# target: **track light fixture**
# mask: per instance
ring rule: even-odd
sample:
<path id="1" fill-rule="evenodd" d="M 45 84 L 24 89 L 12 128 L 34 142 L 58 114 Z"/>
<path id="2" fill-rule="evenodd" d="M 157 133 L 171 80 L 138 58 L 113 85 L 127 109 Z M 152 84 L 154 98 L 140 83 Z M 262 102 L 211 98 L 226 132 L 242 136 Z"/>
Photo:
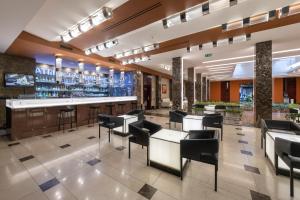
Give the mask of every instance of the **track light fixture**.
<path id="1" fill-rule="evenodd" d="M 91 55 L 90 54 L 105 50 L 106 49 L 112 48 L 113 47 L 117 45 L 118 45 L 118 40 L 116 39 L 102 43 L 99 44 L 95 46 L 89 48 L 85 50 L 85 54 L 87 55 Z"/>
<path id="2" fill-rule="evenodd" d="M 132 50 L 126 51 L 122 53 L 117 53 L 115 56 L 115 58 L 119 59 L 120 58 L 127 57 L 133 55 L 139 54 L 144 52 L 148 52 L 159 48 L 159 44 L 157 43 L 149 45 L 139 48 L 137 48 Z"/>
<path id="3" fill-rule="evenodd" d="M 93 14 L 88 17 L 84 19 L 80 22 L 74 25 L 68 30 L 64 32 L 64 33 L 60 35 L 62 42 L 68 42 L 74 38 L 75 38 L 82 34 L 83 33 L 88 31 L 94 27 L 111 18 L 112 16 L 112 9 L 107 7 L 103 7 L 103 8 L 96 10 Z"/>
<path id="4" fill-rule="evenodd" d="M 140 57 L 132 58 L 125 60 L 124 60 L 120 63 L 123 65 L 131 64 L 135 63 L 144 62 L 150 60 L 150 57 L 148 56 L 144 56 Z"/>

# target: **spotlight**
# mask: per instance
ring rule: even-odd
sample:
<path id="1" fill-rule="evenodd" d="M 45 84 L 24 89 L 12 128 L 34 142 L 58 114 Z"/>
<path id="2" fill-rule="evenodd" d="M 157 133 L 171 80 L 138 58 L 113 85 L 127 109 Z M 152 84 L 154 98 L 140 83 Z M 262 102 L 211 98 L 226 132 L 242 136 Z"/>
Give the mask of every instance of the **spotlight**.
<path id="1" fill-rule="evenodd" d="M 249 34 L 246 34 L 246 41 L 252 40 L 251 39 L 251 33 L 247 33 Z"/>
<path id="2" fill-rule="evenodd" d="M 180 19 L 182 23 L 187 22 L 187 17 L 185 12 L 184 12 L 180 14 Z"/>
<path id="3" fill-rule="evenodd" d="M 229 43 L 229 44 L 233 44 L 233 38 L 232 37 L 228 39 Z"/>
<path id="4" fill-rule="evenodd" d="M 269 11 L 269 21 L 272 20 L 276 18 L 276 10 L 273 10 Z"/>
<path id="5" fill-rule="evenodd" d="M 243 21 L 243 26 L 245 27 L 250 25 L 250 17 L 246 17 L 248 18 L 244 18 Z"/>
<path id="6" fill-rule="evenodd" d="M 227 31 L 227 23 L 225 23 L 221 25 L 222 29 L 222 31 Z"/>
<path id="7" fill-rule="evenodd" d="M 288 6 L 284 6 L 286 7 L 281 8 L 281 16 L 283 17 L 288 16 L 290 7 Z"/>
<path id="8" fill-rule="evenodd" d="M 191 47 L 189 45 L 187 48 L 187 53 L 190 53 L 191 51 Z"/>
<path id="9" fill-rule="evenodd" d="M 202 14 L 205 15 L 209 14 L 209 3 L 208 2 L 202 5 Z"/>
<path id="10" fill-rule="evenodd" d="M 165 20 L 162 20 L 163 25 L 164 29 L 170 28 L 169 27 L 167 19 L 163 19 Z"/>
<path id="11" fill-rule="evenodd" d="M 237 0 L 229 0 L 230 6 L 234 6 L 237 5 Z"/>
<path id="12" fill-rule="evenodd" d="M 213 41 L 213 47 L 217 47 L 217 41 Z"/>
<path id="13" fill-rule="evenodd" d="M 202 44 L 199 44 L 199 50 L 202 50 L 203 47 Z"/>

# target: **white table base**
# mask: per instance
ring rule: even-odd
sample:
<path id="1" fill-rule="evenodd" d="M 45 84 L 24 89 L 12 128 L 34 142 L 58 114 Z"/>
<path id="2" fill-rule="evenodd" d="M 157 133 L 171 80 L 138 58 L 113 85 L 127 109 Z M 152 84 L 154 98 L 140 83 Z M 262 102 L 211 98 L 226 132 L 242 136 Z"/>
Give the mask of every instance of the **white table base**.
<path id="1" fill-rule="evenodd" d="M 176 139 L 178 141 L 172 141 L 172 137 L 167 137 L 171 139 L 169 140 L 166 138 L 156 138 L 151 136 L 150 138 L 149 153 L 150 166 L 166 171 L 175 175 L 180 176 L 181 171 L 180 170 L 180 139 L 182 139 L 188 134 L 182 132 L 165 129 L 161 129 L 162 134 L 171 134 L 171 132 L 173 132 Z M 187 161 L 184 157 L 183 162 L 183 167 L 186 165 Z M 182 136 L 175 136 L 177 133 L 184 133 L 180 135 Z"/>

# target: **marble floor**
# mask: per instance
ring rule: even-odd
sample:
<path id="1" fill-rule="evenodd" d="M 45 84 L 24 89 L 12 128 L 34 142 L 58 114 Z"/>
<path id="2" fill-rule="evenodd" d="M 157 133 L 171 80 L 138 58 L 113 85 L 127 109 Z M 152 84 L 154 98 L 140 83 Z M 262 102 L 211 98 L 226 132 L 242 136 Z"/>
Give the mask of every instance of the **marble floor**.
<path id="1" fill-rule="evenodd" d="M 154 168 L 146 166 L 146 148 L 132 144 L 132 157 L 128 160 L 128 139 L 113 134 L 111 143 L 108 143 L 108 136 L 103 128 L 100 142 L 98 138 L 98 127 L 81 127 L 74 132 L 56 133 L 11 142 L 4 137 L 0 139 L 0 200 L 46 200 L 59 199 L 68 200 L 72 199 L 93 200 L 102 199 L 106 200 L 127 199 L 178 200 L 197 200 L 201 199 L 216 200 L 220 199 L 237 200 L 246 200 L 289 199 L 289 178 L 284 176 L 275 176 L 273 168 L 264 156 L 260 146 L 260 130 L 250 127 L 239 127 L 225 124 L 224 138 L 220 145 L 218 183 L 218 192 L 214 192 L 214 166 L 192 161 L 187 167 L 183 181 L 175 176 Z M 147 116 L 148 119 L 167 127 L 167 117 Z M 300 199 L 300 180 L 295 180 L 295 199 Z"/>

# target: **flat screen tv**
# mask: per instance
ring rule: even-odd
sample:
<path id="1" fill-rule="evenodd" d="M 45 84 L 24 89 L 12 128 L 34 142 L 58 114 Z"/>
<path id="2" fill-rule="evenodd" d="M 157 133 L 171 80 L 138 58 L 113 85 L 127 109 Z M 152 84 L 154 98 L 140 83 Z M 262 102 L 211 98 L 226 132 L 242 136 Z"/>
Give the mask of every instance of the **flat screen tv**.
<path id="1" fill-rule="evenodd" d="M 34 86 L 34 76 L 32 75 L 19 74 L 13 73 L 5 73 L 5 87 L 30 87 Z"/>

